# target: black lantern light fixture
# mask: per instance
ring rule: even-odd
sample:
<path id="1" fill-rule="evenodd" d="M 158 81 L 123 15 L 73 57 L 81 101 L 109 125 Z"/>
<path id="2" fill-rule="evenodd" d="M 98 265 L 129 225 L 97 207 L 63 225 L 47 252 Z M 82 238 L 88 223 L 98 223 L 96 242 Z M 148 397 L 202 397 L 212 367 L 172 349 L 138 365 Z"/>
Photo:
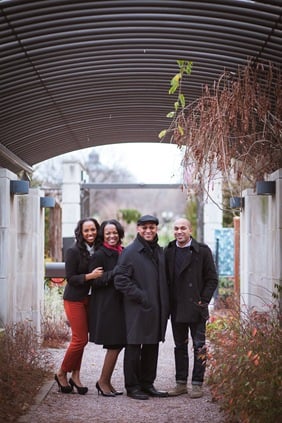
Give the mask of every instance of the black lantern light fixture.
<path id="1" fill-rule="evenodd" d="M 29 192 L 29 181 L 23 180 L 10 180 L 10 194 L 15 195 L 19 195 L 28 194 Z"/>
<path id="2" fill-rule="evenodd" d="M 244 197 L 231 197 L 229 201 L 230 203 L 230 208 L 235 209 L 240 209 L 244 208 Z"/>
<path id="3" fill-rule="evenodd" d="M 274 195 L 275 193 L 275 181 L 259 181 L 257 182 L 256 183 L 256 191 L 257 195 Z"/>
<path id="4" fill-rule="evenodd" d="M 43 208 L 54 208 L 55 206 L 55 198 L 50 196 L 45 196 L 47 197 L 40 197 L 40 207 Z"/>

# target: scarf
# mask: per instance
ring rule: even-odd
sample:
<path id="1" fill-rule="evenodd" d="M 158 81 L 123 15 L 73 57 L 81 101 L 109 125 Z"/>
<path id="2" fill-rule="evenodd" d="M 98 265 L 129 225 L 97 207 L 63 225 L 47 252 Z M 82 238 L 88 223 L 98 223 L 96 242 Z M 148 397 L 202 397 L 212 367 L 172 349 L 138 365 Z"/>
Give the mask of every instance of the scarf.
<path id="1" fill-rule="evenodd" d="M 85 242 L 85 245 L 88 252 L 91 257 L 94 253 L 94 244 L 91 246 Z"/>
<path id="2" fill-rule="evenodd" d="M 158 263 L 158 246 L 159 248 L 158 242 L 158 238 L 157 234 L 153 240 L 149 242 L 147 241 L 138 233 L 137 235 L 137 239 L 141 242 L 144 247 L 147 254 L 157 263 Z"/>
<path id="3" fill-rule="evenodd" d="M 104 241 L 103 244 L 103 246 L 111 250 L 117 251 L 119 255 L 120 253 L 121 255 L 122 249 L 122 248 L 121 244 L 120 244 L 113 246 L 109 245 L 108 243 Z"/>

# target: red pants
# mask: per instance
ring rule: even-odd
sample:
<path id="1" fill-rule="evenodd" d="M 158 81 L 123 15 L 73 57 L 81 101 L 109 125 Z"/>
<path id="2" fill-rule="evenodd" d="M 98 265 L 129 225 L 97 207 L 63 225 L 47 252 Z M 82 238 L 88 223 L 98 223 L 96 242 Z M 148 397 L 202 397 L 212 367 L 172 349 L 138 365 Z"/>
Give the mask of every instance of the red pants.
<path id="1" fill-rule="evenodd" d="M 74 370 L 80 370 L 84 348 L 88 342 L 88 298 L 83 299 L 85 300 L 79 301 L 70 301 L 64 300 L 64 307 L 66 315 L 70 325 L 72 334 L 71 341 L 64 357 L 61 367 L 64 372 L 71 372 Z"/>

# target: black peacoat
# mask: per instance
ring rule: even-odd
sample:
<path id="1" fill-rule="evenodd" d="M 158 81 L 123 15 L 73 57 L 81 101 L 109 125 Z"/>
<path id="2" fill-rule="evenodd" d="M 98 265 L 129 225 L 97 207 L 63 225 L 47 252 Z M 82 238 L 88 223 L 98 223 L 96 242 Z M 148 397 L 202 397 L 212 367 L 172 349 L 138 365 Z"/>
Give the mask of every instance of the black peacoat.
<path id="1" fill-rule="evenodd" d="M 127 247 L 126 247 L 119 258 L 118 265 L 118 270 L 115 276 L 114 281 L 116 288 L 124 295 L 124 305 L 126 326 L 127 344 L 155 344 L 164 340 L 169 312 L 169 301 L 168 288 L 165 271 L 164 253 L 161 247 L 157 245 L 158 263 L 156 263 L 146 251 L 141 242 L 137 238 Z"/>
<path id="2" fill-rule="evenodd" d="M 68 249 L 66 253 L 65 267 L 67 283 L 64 290 L 63 299 L 70 301 L 81 301 L 87 296 L 90 289 L 90 282 L 85 280 L 85 276 L 89 271 L 89 261 L 90 257 L 89 253 L 78 248 L 76 243 Z"/>
<path id="3" fill-rule="evenodd" d="M 191 245 L 187 252 L 187 258 L 179 272 L 178 279 L 175 278 L 175 261 L 176 241 L 171 241 L 165 249 L 165 255 L 167 275 L 169 286 L 170 296 L 171 314 L 176 322 L 189 323 L 200 321 L 202 319 L 207 320 L 209 316 L 208 313 L 208 305 L 218 284 L 218 277 L 214 261 L 211 250 L 206 244 L 200 243 L 192 238 Z"/>
<path id="4" fill-rule="evenodd" d="M 97 344 L 106 345 L 124 345 L 126 340 L 125 331 L 125 325 L 122 294 L 115 289 L 113 278 L 114 269 L 118 260 L 118 252 L 108 248 L 101 246 L 94 254 L 91 259 L 89 271 L 91 272 L 96 267 L 103 267 L 104 271 L 103 275 L 99 278 L 91 280 L 92 291 L 91 294 L 89 312 L 89 340 Z"/>

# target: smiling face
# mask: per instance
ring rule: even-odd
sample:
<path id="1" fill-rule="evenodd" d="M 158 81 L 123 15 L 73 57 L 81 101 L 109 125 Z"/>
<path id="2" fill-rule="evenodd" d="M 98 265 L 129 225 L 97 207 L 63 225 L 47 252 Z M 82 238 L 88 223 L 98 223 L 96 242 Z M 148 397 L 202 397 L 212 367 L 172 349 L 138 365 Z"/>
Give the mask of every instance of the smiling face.
<path id="1" fill-rule="evenodd" d="M 113 224 L 107 224 L 104 229 L 103 238 L 104 236 L 104 241 L 110 245 L 110 246 L 114 246 L 118 245 L 120 240 L 118 231 L 115 225 Z"/>
<path id="2" fill-rule="evenodd" d="M 137 226 L 137 231 L 141 237 L 145 239 L 147 241 L 153 241 L 157 233 L 158 228 L 156 224 L 151 222 L 147 222 L 145 223 Z"/>
<path id="3" fill-rule="evenodd" d="M 192 234 L 192 230 L 191 223 L 186 219 L 179 219 L 174 222 L 174 236 L 179 246 L 183 246 L 187 244 L 189 241 Z"/>
<path id="4" fill-rule="evenodd" d="M 83 223 L 82 228 L 82 235 L 85 242 L 91 246 L 93 245 L 97 235 L 97 229 L 95 225 L 92 221 L 87 221 Z"/>

